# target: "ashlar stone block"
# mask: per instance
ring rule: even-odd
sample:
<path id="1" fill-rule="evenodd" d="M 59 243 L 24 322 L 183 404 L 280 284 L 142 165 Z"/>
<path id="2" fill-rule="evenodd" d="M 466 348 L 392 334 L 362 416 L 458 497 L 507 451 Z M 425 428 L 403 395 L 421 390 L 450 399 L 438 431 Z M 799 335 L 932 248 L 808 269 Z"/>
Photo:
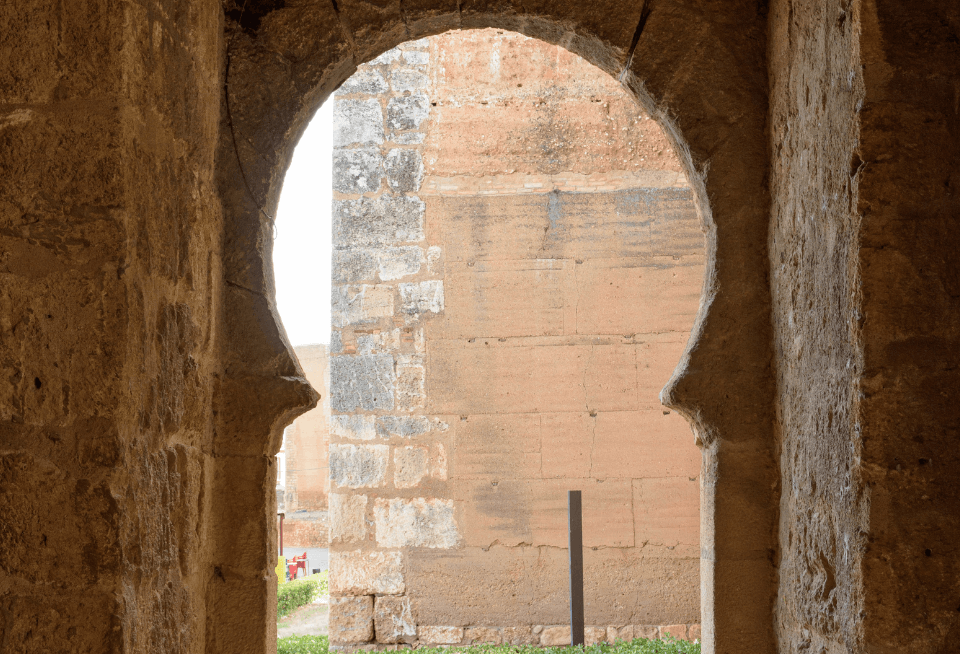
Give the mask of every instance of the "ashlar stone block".
<path id="1" fill-rule="evenodd" d="M 336 286 L 332 288 L 331 300 L 332 322 L 335 327 L 340 328 L 351 325 L 357 325 L 374 322 L 381 318 L 394 316 L 394 288 L 386 285 L 360 285 L 358 286 Z"/>
<path id="2" fill-rule="evenodd" d="M 330 394 L 331 410 L 343 413 L 349 413 L 359 409 L 366 411 L 394 410 L 395 377 L 393 356 L 389 354 L 376 354 L 374 355 L 341 355 L 330 358 Z"/>
<path id="3" fill-rule="evenodd" d="M 586 646 L 593 645 L 607 641 L 606 640 L 607 631 L 605 627 L 585 627 L 584 633 Z"/>
<path id="4" fill-rule="evenodd" d="M 336 92 L 337 96 L 357 93 L 371 95 L 377 95 L 385 92 L 389 89 L 387 83 L 381 72 L 372 68 L 363 67 L 358 70 L 345 81 Z"/>
<path id="5" fill-rule="evenodd" d="M 361 542 L 365 540 L 367 535 L 366 509 L 368 502 L 367 496 L 359 494 L 349 495 L 332 492 L 329 497 L 330 529 L 330 541 L 336 543 L 346 543 Z"/>
<path id="6" fill-rule="evenodd" d="M 424 220 L 425 204 L 418 197 L 385 193 L 375 198 L 364 197 L 356 200 L 334 200 L 333 205 L 333 236 L 334 246 L 342 249 L 369 246 L 381 247 L 422 241 L 424 237 Z"/>
<path id="7" fill-rule="evenodd" d="M 383 164 L 389 186 L 394 192 L 401 192 L 416 193 L 420 188 L 423 180 L 424 170 L 422 156 L 419 150 L 408 148 L 395 148 L 390 150 Z"/>
<path id="8" fill-rule="evenodd" d="M 379 148 L 357 148 L 355 149 L 335 149 L 333 155 L 333 187 L 336 192 L 347 194 L 360 194 L 379 191 L 384 173 L 384 161 Z"/>
<path id="9" fill-rule="evenodd" d="M 394 483 L 397 488 L 411 488 L 417 486 L 429 472 L 428 466 L 429 462 L 429 450 L 425 447 L 408 446 L 396 448 L 394 452 Z"/>
<path id="10" fill-rule="evenodd" d="M 462 627 L 450 626 L 417 626 L 418 638 L 421 644 L 432 645 L 450 645 L 459 644 L 463 641 L 464 635 L 464 630 Z"/>
<path id="11" fill-rule="evenodd" d="M 391 98 L 387 108 L 387 123 L 390 129 L 399 131 L 419 129 L 424 120 L 428 117 L 430 105 L 425 93 L 419 91 L 409 95 Z"/>
<path id="12" fill-rule="evenodd" d="M 329 635 L 331 642 L 340 643 L 369 642 L 374 638 L 374 604 L 372 596 L 331 596 L 330 601 L 329 624 Z"/>
<path id="13" fill-rule="evenodd" d="M 553 626 L 544 628 L 540 635 L 540 645 L 546 647 L 570 646 L 571 642 L 571 628 L 568 626 Z"/>
<path id="14" fill-rule="evenodd" d="M 398 595 L 406 591 L 402 570 L 401 552 L 365 551 L 348 551 L 330 550 L 330 595 Z"/>
<path id="15" fill-rule="evenodd" d="M 385 475 L 390 447 L 385 445 L 330 444 L 329 465 L 332 484 L 336 487 L 347 488 L 379 487 L 385 484 Z"/>
<path id="16" fill-rule="evenodd" d="M 499 629 L 490 627 L 471 627 L 466 629 L 464 638 L 468 644 L 491 644 L 498 645 L 502 643 L 502 634 Z"/>
<path id="17" fill-rule="evenodd" d="M 334 147 L 344 147 L 352 145 L 378 145 L 384 142 L 384 130 L 383 115 L 380 103 L 377 99 L 346 99 L 336 98 L 333 113 L 333 124 L 334 130 L 333 141 Z"/>
<path id="18" fill-rule="evenodd" d="M 334 250 L 332 257 L 332 280 L 336 283 L 355 283 L 374 279 L 379 269 L 379 260 L 371 250 L 355 249 L 348 250 Z"/>
<path id="19" fill-rule="evenodd" d="M 401 246 L 392 248 L 385 248 L 379 252 L 379 275 L 381 280 L 386 281 L 398 279 L 407 276 L 417 274 L 420 270 L 423 257 L 423 249 L 417 246 Z"/>
<path id="20" fill-rule="evenodd" d="M 378 545 L 385 548 L 422 547 L 445 549 L 456 547 L 460 540 L 460 534 L 455 520 L 453 501 L 434 498 L 408 498 L 377 499 L 374 510 L 377 541 Z"/>
<path id="21" fill-rule="evenodd" d="M 428 433 L 431 429 L 431 422 L 426 416 L 381 416 L 376 418 L 376 432 L 378 437 L 385 438 L 395 437 L 412 438 Z"/>
<path id="22" fill-rule="evenodd" d="M 429 84 L 429 79 L 427 75 L 419 70 L 406 68 L 396 68 L 391 71 L 390 78 L 390 84 L 393 91 L 397 93 L 421 91 L 427 88 Z M 404 53 L 405 60 L 410 53 Z"/>
<path id="23" fill-rule="evenodd" d="M 330 417 L 329 427 L 331 435 L 343 438 L 362 440 L 372 440 L 376 438 L 377 434 L 375 427 L 375 416 L 369 415 L 334 415 Z"/>
<path id="24" fill-rule="evenodd" d="M 416 640 L 417 632 L 416 625 L 413 618 L 410 599 L 406 597 L 386 597 L 376 597 L 374 612 L 374 623 L 377 642 L 386 644 L 399 643 L 411 643 Z"/>
<path id="25" fill-rule="evenodd" d="M 503 641 L 512 645 L 535 645 L 539 644 L 539 636 L 534 634 L 531 626 L 518 626 L 514 627 L 507 627 L 503 629 Z"/>
<path id="26" fill-rule="evenodd" d="M 421 282 L 399 284 L 402 305 L 401 311 L 409 315 L 414 315 L 424 313 L 441 313 L 444 308 L 444 289 L 442 280 L 429 280 Z"/>

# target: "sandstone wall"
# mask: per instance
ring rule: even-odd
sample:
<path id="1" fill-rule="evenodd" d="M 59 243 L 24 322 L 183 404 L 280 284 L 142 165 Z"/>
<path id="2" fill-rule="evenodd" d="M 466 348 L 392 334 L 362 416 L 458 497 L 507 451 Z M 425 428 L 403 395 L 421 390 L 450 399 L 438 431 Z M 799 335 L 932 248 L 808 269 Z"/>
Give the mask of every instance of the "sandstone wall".
<path id="1" fill-rule="evenodd" d="M 318 344 L 294 347 L 295 352 L 308 381 L 321 396 L 318 406 L 297 418 L 284 432 L 284 448 L 286 456 L 286 474 L 284 482 L 284 545 L 292 547 L 327 547 L 329 537 L 328 496 L 330 486 L 329 467 L 329 427 L 330 415 L 329 392 L 329 359 L 327 346 Z"/>
<path id="2" fill-rule="evenodd" d="M 502 31 L 455 32 L 401 46 L 363 67 L 338 92 L 336 100 L 334 318 L 332 370 L 331 518 L 332 640 L 425 643 L 500 641 L 557 643 L 569 632 L 549 626 L 567 622 L 566 489 L 584 490 L 588 622 L 593 640 L 669 629 L 682 637 L 699 619 L 699 454 L 686 421 L 660 405 L 657 395 L 679 361 L 697 310 L 703 278 L 703 239 L 689 188 L 662 133 L 610 77 L 561 48 Z"/>
<path id="3" fill-rule="evenodd" d="M 211 408 L 220 366 L 217 337 L 221 270 L 221 218 L 213 165 L 220 112 L 221 10 L 218 2 L 193 2 L 187 15 L 174 14 L 166 2 L 17 3 L 0 8 L 0 176 L 0 308 L 2 324 L 0 414 L 0 649 L 11 652 L 64 651 L 202 651 L 205 638 L 204 595 L 198 591 L 205 577 L 210 482 L 213 469 Z"/>

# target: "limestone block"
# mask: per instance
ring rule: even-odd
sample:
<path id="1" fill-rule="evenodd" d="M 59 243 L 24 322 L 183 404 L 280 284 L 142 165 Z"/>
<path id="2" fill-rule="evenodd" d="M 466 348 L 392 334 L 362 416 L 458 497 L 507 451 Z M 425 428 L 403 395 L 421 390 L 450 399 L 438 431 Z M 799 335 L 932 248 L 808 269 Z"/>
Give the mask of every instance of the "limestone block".
<path id="1" fill-rule="evenodd" d="M 394 288 L 387 285 L 364 285 L 355 286 L 334 286 L 332 290 L 331 307 L 333 324 L 335 328 L 374 322 L 383 317 L 389 317 L 394 315 Z"/>
<path id="2" fill-rule="evenodd" d="M 333 141 L 334 147 L 343 147 L 355 144 L 368 145 L 382 144 L 384 140 L 383 115 L 379 101 L 375 99 L 356 100 L 336 98 L 333 113 L 333 122 L 334 132 Z"/>
<path id="3" fill-rule="evenodd" d="M 332 596 L 330 600 L 329 621 L 329 635 L 331 642 L 343 643 L 362 642 L 367 642 L 373 639 L 374 631 L 373 610 L 374 606 L 373 597 L 368 596 Z"/>
<path id="4" fill-rule="evenodd" d="M 341 488 L 358 488 L 383 486 L 385 482 L 385 475 L 390 447 L 385 445 L 330 444 L 329 465 L 332 485 Z"/>
<path id="5" fill-rule="evenodd" d="M 368 552 L 331 550 L 330 555 L 330 595 L 365 595 L 369 594 L 386 595 L 402 594 L 405 589 L 402 567 L 401 553 L 376 551 Z"/>
<path id="6" fill-rule="evenodd" d="M 341 333 L 338 331 L 331 332 L 329 348 L 329 355 L 338 354 L 342 353 L 343 349 L 343 342 Z"/>
<path id="7" fill-rule="evenodd" d="M 390 135 L 390 140 L 399 145 L 413 145 L 422 144 L 425 139 L 425 134 L 422 132 L 395 132 Z"/>
<path id="8" fill-rule="evenodd" d="M 417 626 L 418 638 L 421 644 L 432 645 L 452 645 L 459 644 L 463 641 L 464 635 L 464 630 L 462 627 L 450 626 L 421 626 Z"/>
<path id="9" fill-rule="evenodd" d="M 428 473 L 429 452 L 428 448 L 408 446 L 396 448 L 394 452 L 394 483 L 397 488 L 411 488 L 417 486 Z"/>
<path id="10" fill-rule="evenodd" d="M 412 359 L 403 356 L 397 363 L 396 372 L 396 405 L 398 410 L 411 411 L 425 406 L 425 369 L 419 357 Z"/>
<path id="11" fill-rule="evenodd" d="M 403 58 L 406 63 L 411 65 L 426 66 L 429 62 L 429 52 L 406 50 L 403 54 Z"/>
<path id="12" fill-rule="evenodd" d="M 419 498 L 407 499 L 394 498 L 392 499 L 377 499 L 375 506 L 375 521 L 378 546 L 390 548 L 408 547 L 455 548 L 461 539 L 455 520 L 452 500 Z"/>
<path id="13" fill-rule="evenodd" d="M 470 627 L 465 630 L 465 639 L 467 644 L 491 644 L 498 645 L 502 643 L 502 634 L 500 629 L 489 627 Z"/>
<path id="14" fill-rule="evenodd" d="M 416 274 L 420 271 L 423 254 L 422 248 L 415 246 L 400 246 L 402 247 L 387 248 L 379 251 L 378 267 L 380 279 L 384 281 L 399 279 L 403 277 Z"/>
<path id="15" fill-rule="evenodd" d="M 388 411 L 394 409 L 394 394 L 395 384 L 394 361 L 392 355 L 386 354 L 373 355 L 337 356 L 330 359 L 330 406 L 333 411 L 346 413 L 361 409 L 367 411 L 384 410 Z"/>
<path id="16" fill-rule="evenodd" d="M 330 526 L 330 536 L 331 542 L 347 543 L 364 541 L 367 535 L 366 510 L 368 499 L 365 495 L 350 495 L 335 493 L 330 493 L 329 498 Z"/>
<path id="17" fill-rule="evenodd" d="M 442 248 L 438 246 L 430 246 L 427 250 L 426 256 L 427 260 L 428 271 L 432 273 L 439 272 L 442 268 Z"/>
<path id="18" fill-rule="evenodd" d="M 622 627 L 608 627 L 608 640 L 610 643 L 614 643 L 618 641 L 628 642 L 634 639 L 634 625 L 627 625 Z"/>
<path id="19" fill-rule="evenodd" d="M 385 193 L 375 198 L 364 197 L 356 200 L 334 200 L 333 205 L 333 236 L 334 246 L 340 248 L 350 248 L 366 246 L 384 246 L 421 241 L 424 237 L 423 224 L 425 205 L 420 199 L 412 196 Z"/>
<path id="20" fill-rule="evenodd" d="M 356 249 L 348 250 L 334 250 L 332 265 L 332 281 L 336 283 L 355 283 L 364 281 L 373 280 L 378 271 L 378 261 L 374 253 L 368 250 Z"/>
<path id="21" fill-rule="evenodd" d="M 429 80 L 428 76 L 419 70 L 406 68 L 396 68 L 391 71 L 390 78 L 390 84 L 394 93 L 402 93 L 408 91 L 413 92 L 423 90 L 427 88 L 429 84 Z M 405 60 L 408 53 L 404 53 Z"/>
<path id="22" fill-rule="evenodd" d="M 687 639 L 691 641 L 696 641 L 701 640 L 701 624 L 693 624 L 688 627 Z"/>
<path id="23" fill-rule="evenodd" d="M 376 432 L 378 437 L 385 438 L 396 437 L 411 438 L 423 435 L 431 430 L 431 423 L 425 416 L 381 416 L 376 418 Z"/>
<path id="24" fill-rule="evenodd" d="M 448 478 L 448 466 L 446 450 L 445 446 L 441 443 L 435 443 L 431 446 L 430 469 L 430 475 L 437 480 L 446 481 Z"/>
<path id="25" fill-rule="evenodd" d="M 339 193 L 350 194 L 360 194 L 379 191 L 384 173 L 384 161 L 379 148 L 357 148 L 355 149 L 335 149 L 333 153 L 333 189 Z"/>
<path id="26" fill-rule="evenodd" d="M 444 292 L 442 280 L 428 280 L 423 282 L 409 283 L 401 283 L 399 287 L 402 304 L 401 311 L 406 314 L 441 313 L 444 309 Z"/>
<path id="27" fill-rule="evenodd" d="M 545 647 L 568 646 L 571 644 L 571 628 L 568 626 L 555 626 L 544 628 L 540 635 L 540 645 Z"/>
<path id="28" fill-rule="evenodd" d="M 351 439 L 370 440 L 376 438 L 375 421 L 375 416 L 369 415 L 334 415 L 330 417 L 329 425 L 329 429 L 331 436 Z"/>
<path id="29" fill-rule="evenodd" d="M 593 645 L 604 642 L 606 641 L 607 631 L 605 627 L 585 627 L 585 646 Z"/>
<path id="30" fill-rule="evenodd" d="M 396 192 L 415 192 L 419 190 L 423 180 L 424 168 L 421 154 L 417 149 L 403 148 L 396 148 L 389 151 L 384 163 L 384 168 L 390 188 Z"/>
<path id="31" fill-rule="evenodd" d="M 397 61 L 400 57 L 402 53 L 399 47 L 396 47 L 386 51 L 368 63 L 369 66 L 382 65 L 388 65 Z"/>
<path id="32" fill-rule="evenodd" d="M 531 626 L 519 626 L 515 627 L 507 627 L 503 629 L 503 642 L 513 645 L 534 645 L 539 644 L 539 636 L 533 633 Z"/>
<path id="33" fill-rule="evenodd" d="M 422 92 L 417 92 L 410 95 L 391 98 L 387 107 L 387 124 L 390 129 L 400 131 L 405 130 L 418 129 L 428 115 L 430 106 L 427 96 Z"/>
<path id="34" fill-rule="evenodd" d="M 376 95 L 388 91 L 388 85 L 381 72 L 375 69 L 365 67 L 359 69 L 344 82 L 336 92 L 337 96 L 355 93 L 359 93 L 371 95 Z"/>
<path id="35" fill-rule="evenodd" d="M 660 631 L 658 626 L 652 625 L 633 625 L 634 638 L 656 639 L 660 637 Z"/>
<path id="36" fill-rule="evenodd" d="M 668 625 L 660 627 L 660 637 L 663 638 L 669 635 L 680 639 L 686 639 L 687 635 L 687 629 L 686 625 Z"/>
<path id="37" fill-rule="evenodd" d="M 376 597 L 374 612 L 374 619 L 376 639 L 380 643 L 411 643 L 416 640 L 417 630 L 412 614 L 410 598 L 404 596 L 400 597 Z"/>

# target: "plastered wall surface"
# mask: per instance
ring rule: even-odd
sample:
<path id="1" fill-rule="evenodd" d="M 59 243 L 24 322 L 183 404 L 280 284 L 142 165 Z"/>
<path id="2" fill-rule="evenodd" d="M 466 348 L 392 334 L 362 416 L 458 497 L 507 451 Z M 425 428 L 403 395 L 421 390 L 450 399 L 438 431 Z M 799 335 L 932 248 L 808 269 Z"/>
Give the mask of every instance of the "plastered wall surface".
<path id="1" fill-rule="evenodd" d="M 329 539 L 328 495 L 330 486 L 329 467 L 329 425 L 330 421 L 329 386 L 329 358 L 327 346 L 322 344 L 296 346 L 294 350 L 308 381 L 321 397 L 317 407 L 298 417 L 284 432 L 286 471 L 284 483 L 284 545 L 292 547 L 326 547 Z"/>
<path id="2" fill-rule="evenodd" d="M 593 641 L 670 629 L 676 637 L 699 631 L 699 453 L 686 420 L 661 406 L 657 395 L 680 358 L 697 310 L 703 281 L 703 237 L 689 188 L 661 131 L 607 75 L 563 49 L 501 30 L 462 31 L 402 45 L 363 67 L 337 92 L 335 114 L 334 339 L 332 350 L 331 577 L 335 597 L 331 615 L 333 642 L 514 642 L 555 644 L 569 638 L 567 616 L 566 489 L 584 491 L 588 621 Z M 373 594 L 366 611 L 356 606 Z"/>

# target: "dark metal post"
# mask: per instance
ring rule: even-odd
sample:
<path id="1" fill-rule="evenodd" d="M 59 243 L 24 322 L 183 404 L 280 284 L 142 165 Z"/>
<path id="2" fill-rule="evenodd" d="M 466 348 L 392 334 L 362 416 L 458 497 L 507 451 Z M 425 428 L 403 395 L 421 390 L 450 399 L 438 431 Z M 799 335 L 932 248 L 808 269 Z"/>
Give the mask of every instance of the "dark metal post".
<path id="1" fill-rule="evenodd" d="M 570 585 L 571 635 L 571 646 L 584 645 L 585 640 L 584 619 L 583 543 L 582 534 L 582 507 L 581 490 L 572 491 L 568 491 L 569 529 Z"/>

